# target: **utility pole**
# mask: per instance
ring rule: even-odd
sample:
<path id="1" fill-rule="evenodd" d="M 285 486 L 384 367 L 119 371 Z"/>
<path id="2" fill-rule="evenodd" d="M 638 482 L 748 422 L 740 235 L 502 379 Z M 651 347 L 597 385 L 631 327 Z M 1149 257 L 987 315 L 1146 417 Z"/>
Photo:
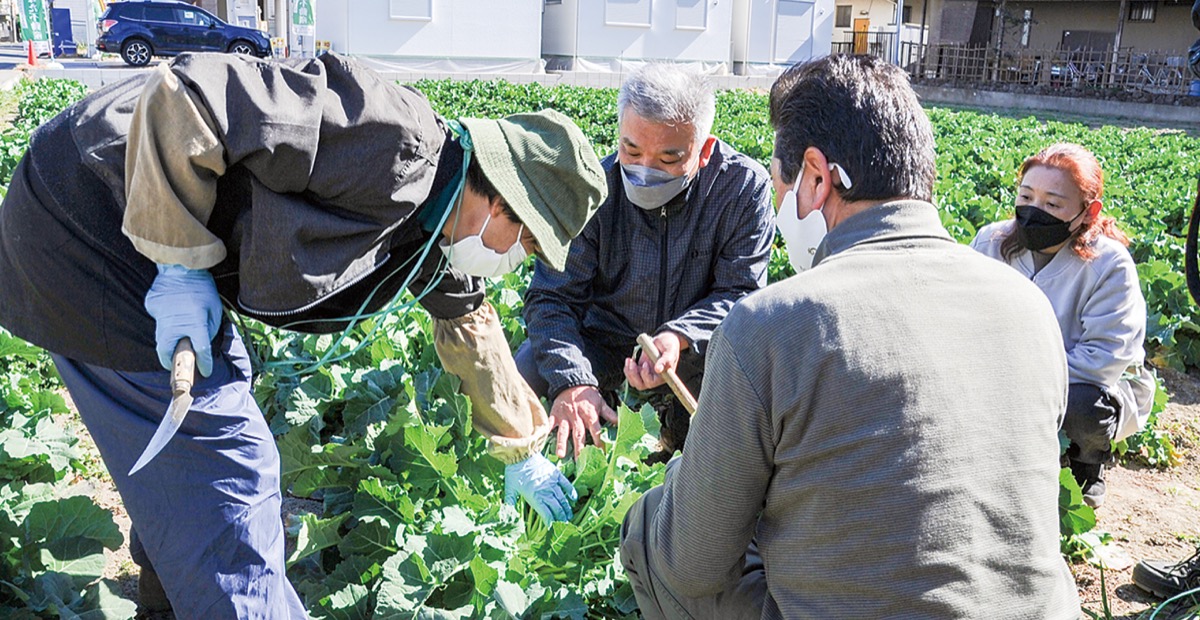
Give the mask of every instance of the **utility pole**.
<path id="1" fill-rule="evenodd" d="M 1000 68 L 1005 26 L 1006 4 L 1006 0 L 999 0 L 995 14 L 993 23 L 996 30 L 994 64 L 992 75 L 992 81 L 998 81 Z"/>
<path id="2" fill-rule="evenodd" d="M 1115 85 L 1119 51 L 1121 44 L 1123 29 L 1128 13 L 1128 0 L 1121 0 L 1119 11 L 1117 27 L 1114 40 L 1108 81 L 1110 85 Z"/>
<path id="3" fill-rule="evenodd" d="M 289 4 L 288 0 L 275 0 L 275 36 L 285 39 L 285 46 L 288 39 Z"/>
<path id="4" fill-rule="evenodd" d="M 895 19 L 896 26 L 895 37 L 892 52 L 893 61 L 897 66 L 901 66 L 901 40 L 903 29 L 903 12 L 904 0 L 896 0 Z"/>

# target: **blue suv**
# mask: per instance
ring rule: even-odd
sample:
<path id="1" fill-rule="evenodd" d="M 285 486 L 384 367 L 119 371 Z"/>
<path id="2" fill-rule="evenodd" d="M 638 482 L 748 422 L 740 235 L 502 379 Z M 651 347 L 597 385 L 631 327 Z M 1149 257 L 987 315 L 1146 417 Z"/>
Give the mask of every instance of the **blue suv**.
<path id="1" fill-rule="evenodd" d="M 153 56 L 172 56 L 183 52 L 214 51 L 247 54 L 262 57 L 270 55 L 270 42 L 261 31 L 228 24 L 204 10 L 185 2 L 169 1 L 126 1 L 111 3 L 99 20 L 100 35 L 96 45 L 100 51 L 119 52 L 126 63 L 135 66 L 145 66 Z"/>

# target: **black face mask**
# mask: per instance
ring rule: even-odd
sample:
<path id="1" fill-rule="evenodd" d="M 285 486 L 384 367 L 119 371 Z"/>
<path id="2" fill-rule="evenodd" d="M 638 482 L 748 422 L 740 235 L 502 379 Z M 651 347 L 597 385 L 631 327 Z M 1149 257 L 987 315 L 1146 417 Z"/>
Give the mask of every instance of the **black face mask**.
<path id="1" fill-rule="evenodd" d="M 1085 209 L 1069 221 L 1064 221 L 1035 206 L 1023 205 L 1015 207 L 1017 228 L 1017 240 L 1021 246 L 1030 250 L 1039 251 L 1062 243 L 1071 237 L 1070 225 L 1087 210 Z"/>

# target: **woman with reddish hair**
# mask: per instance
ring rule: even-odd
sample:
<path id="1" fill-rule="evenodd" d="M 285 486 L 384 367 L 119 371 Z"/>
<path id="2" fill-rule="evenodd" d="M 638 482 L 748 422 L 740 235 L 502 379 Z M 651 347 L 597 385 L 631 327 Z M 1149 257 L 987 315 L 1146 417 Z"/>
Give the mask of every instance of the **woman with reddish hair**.
<path id="1" fill-rule="evenodd" d="M 1032 280 L 1047 296 L 1058 319 L 1065 347 L 1070 384 L 1062 430 L 1071 442 L 1065 456 L 1089 506 L 1098 507 L 1104 502 L 1103 468 L 1111 459 L 1111 445 L 1141 429 L 1148 417 L 1156 386 L 1153 375 L 1144 367 L 1145 303 L 1132 257 L 1127 250 L 1129 240 L 1112 217 L 1102 214 L 1103 173 L 1094 155 L 1082 146 L 1059 142 L 1026 159 L 1019 170 L 1014 219 L 985 226 L 971 243 L 974 249 L 1008 264 Z"/>

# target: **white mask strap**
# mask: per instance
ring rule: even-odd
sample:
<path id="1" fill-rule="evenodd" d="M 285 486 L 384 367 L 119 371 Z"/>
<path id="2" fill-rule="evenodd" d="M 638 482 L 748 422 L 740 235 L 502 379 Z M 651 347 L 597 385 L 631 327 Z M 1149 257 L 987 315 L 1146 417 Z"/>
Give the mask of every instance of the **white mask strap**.
<path id="1" fill-rule="evenodd" d="M 836 173 L 843 188 L 848 189 L 852 188 L 853 185 L 847 173 L 842 166 L 836 163 L 832 163 L 830 166 L 830 171 Z"/>

